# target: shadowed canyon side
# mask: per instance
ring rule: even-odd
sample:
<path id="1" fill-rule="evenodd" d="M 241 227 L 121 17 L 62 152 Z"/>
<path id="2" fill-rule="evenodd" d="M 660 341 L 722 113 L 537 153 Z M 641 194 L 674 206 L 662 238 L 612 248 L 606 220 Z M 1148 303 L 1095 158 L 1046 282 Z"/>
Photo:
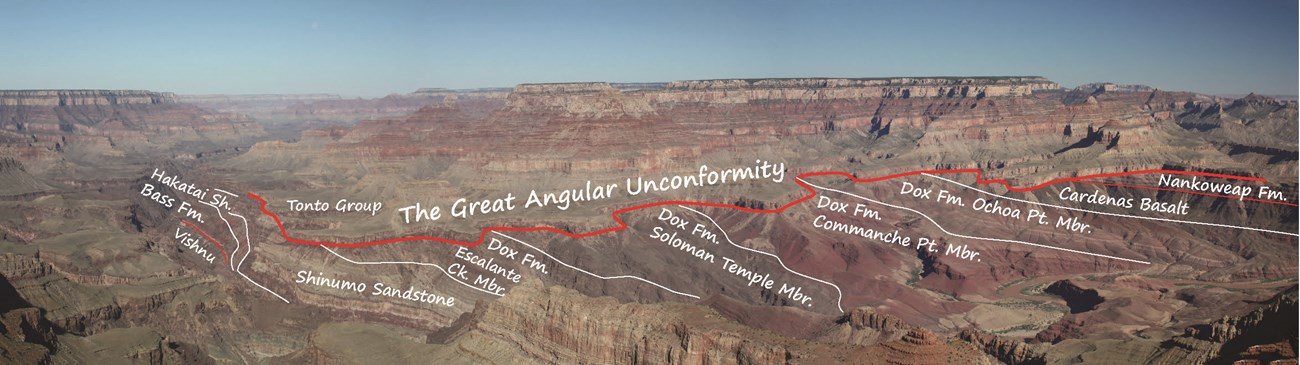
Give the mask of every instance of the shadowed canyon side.
<path id="1" fill-rule="evenodd" d="M 1041 76 L 965 77 L 728 79 L 640 83 L 593 82 L 519 85 L 509 89 L 428 89 L 370 99 L 327 95 L 184 95 L 147 91 L 67 90 L 0 91 L 0 233 L 0 361 L 18 363 L 417 363 L 852 364 L 1294 363 L 1296 358 L 1297 196 L 1297 102 L 1256 95 L 1232 98 L 1100 82 L 1067 89 Z M 433 237 L 479 245 L 457 245 L 402 237 Z"/>

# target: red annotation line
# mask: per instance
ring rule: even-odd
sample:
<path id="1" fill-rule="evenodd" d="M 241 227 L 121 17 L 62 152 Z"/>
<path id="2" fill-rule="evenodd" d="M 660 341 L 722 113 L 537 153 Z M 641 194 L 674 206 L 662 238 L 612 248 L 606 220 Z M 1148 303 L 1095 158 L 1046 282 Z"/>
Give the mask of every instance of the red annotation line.
<path id="1" fill-rule="evenodd" d="M 204 232 L 197 226 L 187 221 L 183 221 L 181 222 L 189 226 L 195 230 L 211 242 L 216 245 L 218 249 L 222 252 L 222 258 L 228 265 L 229 259 L 222 245 L 214 239 Z"/>
<path id="2" fill-rule="evenodd" d="M 1260 182 L 1265 182 L 1264 178 L 1231 175 L 1203 172 L 1154 169 L 1089 175 L 1066 178 L 1060 178 L 1026 188 L 1017 188 L 1010 185 L 1006 180 L 1000 179 L 983 180 L 981 169 L 950 169 L 946 170 L 919 170 L 866 179 L 859 179 L 848 173 L 836 171 L 818 172 L 811 172 L 798 175 L 794 181 L 810 193 L 775 209 L 755 209 L 720 203 L 671 200 L 639 205 L 616 210 L 611 215 L 617 226 L 585 233 L 571 233 L 552 227 L 541 226 L 535 227 L 491 227 L 483 229 L 477 241 L 468 242 L 436 237 L 419 235 L 364 242 L 350 243 L 322 242 L 293 238 L 288 234 L 279 217 L 266 209 L 267 202 L 261 197 L 249 191 L 248 196 L 260 202 L 261 211 L 274 220 L 286 241 L 299 244 L 338 247 L 362 247 L 410 241 L 432 241 L 470 247 L 482 244 L 489 232 L 551 232 L 574 238 L 583 238 L 628 229 L 627 224 L 618 217 L 623 213 L 666 205 L 685 205 L 724 208 L 753 213 L 780 213 L 791 207 L 813 198 L 817 194 L 815 190 L 803 182 L 803 178 L 822 176 L 840 176 L 858 183 L 868 183 L 923 174 L 975 173 L 977 184 L 999 184 L 1014 192 L 1028 192 L 1058 183 L 1083 181 L 1089 179 L 1157 173 L 1221 178 Z"/>
<path id="3" fill-rule="evenodd" d="M 1300 206 L 1296 204 L 1283 202 L 1260 199 L 1227 195 L 1214 194 L 1187 190 L 1165 188 L 1143 185 L 1138 185 L 1111 183 L 1107 183 L 1087 181 L 1081 181 L 1082 184 L 1098 185 L 1118 187 L 1143 189 L 1161 191 L 1166 191 L 1192 194 L 1236 200 L 1241 200 L 1265 203 L 1284 205 L 1295 207 Z"/>

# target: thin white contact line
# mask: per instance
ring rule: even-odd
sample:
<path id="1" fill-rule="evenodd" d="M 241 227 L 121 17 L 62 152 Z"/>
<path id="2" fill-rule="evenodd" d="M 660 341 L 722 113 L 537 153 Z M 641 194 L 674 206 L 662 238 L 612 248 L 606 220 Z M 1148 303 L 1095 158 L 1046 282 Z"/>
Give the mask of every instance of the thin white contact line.
<path id="1" fill-rule="evenodd" d="M 244 255 L 236 266 L 236 272 L 251 283 L 275 295 L 288 304 L 288 300 L 279 295 L 248 277 L 246 274 L 242 273 L 242 264 L 247 258 L 251 252 L 252 248 L 251 240 L 248 235 L 248 224 L 246 220 L 243 216 L 233 212 L 231 214 L 238 217 L 243 221 L 246 238 L 246 242 L 248 242 Z"/>
<path id="2" fill-rule="evenodd" d="M 493 231 L 494 233 L 515 241 L 543 254 L 560 264 L 575 270 L 603 280 L 620 279 L 635 279 L 653 285 L 670 292 L 676 294 L 693 298 L 697 300 L 701 298 L 695 295 L 676 291 L 643 278 L 629 275 L 625 275 L 609 277 L 598 275 L 568 264 L 541 250 L 523 241 L 499 232 Z"/>
<path id="3" fill-rule="evenodd" d="M 810 186 L 829 191 L 837 192 L 843 194 L 878 204 L 904 210 L 911 211 L 924 217 L 935 225 L 942 231 L 949 235 L 962 238 L 991 241 L 1009 243 L 1014 243 L 1069 252 L 1124 261 L 1150 265 L 1150 262 L 1130 259 L 1076 250 L 1039 244 L 1022 241 L 992 238 L 971 236 L 964 235 L 951 232 L 944 228 L 929 216 L 916 210 L 909 208 L 881 202 L 839 190 L 823 187 L 809 183 L 805 180 L 799 179 Z"/>
<path id="4" fill-rule="evenodd" d="M 251 240 L 249 237 L 249 233 L 247 220 L 242 216 L 232 211 L 230 214 L 234 216 L 238 217 L 243 221 L 245 230 L 246 240 L 249 244 L 248 243 L 248 248 L 243 256 L 240 260 L 235 266 L 237 273 L 242 267 L 242 263 L 244 262 L 251 252 Z"/>
<path id="5" fill-rule="evenodd" d="M 338 253 L 326 246 L 319 246 L 340 258 L 351 263 L 361 265 L 401 264 L 417 265 L 422 266 L 432 266 L 437 268 L 454 281 L 471 288 L 478 290 L 482 292 L 500 297 L 505 296 L 502 294 L 497 294 L 478 287 L 473 286 L 463 282 L 458 279 L 453 275 L 442 267 L 436 264 L 423 262 L 401 261 L 378 261 L 374 262 L 360 261 L 356 261 L 346 257 Z"/>
<path id="6" fill-rule="evenodd" d="M 290 303 L 288 300 L 276 293 L 256 282 L 240 271 L 234 263 L 233 257 L 234 253 L 232 253 L 230 262 L 232 270 L 254 285 L 272 294 L 286 303 Z M 229 231 L 232 235 L 232 238 L 236 241 L 238 250 L 239 245 L 239 241 L 228 221 L 221 212 L 221 209 L 217 208 L 215 205 L 200 201 L 200 203 L 207 205 L 216 210 L 219 217 L 227 226 Z M 248 251 L 251 251 L 251 240 L 250 245 L 246 251 L 245 257 L 246 259 Z M 247 223 L 245 219 L 244 221 L 247 239 Z M 244 219 L 241 215 L 240 219 Z"/>
<path id="7" fill-rule="evenodd" d="M 240 195 L 226 191 L 222 189 L 217 188 L 213 188 L 213 190 L 215 190 L 233 197 L 237 197 Z"/>
<path id="8" fill-rule="evenodd" d="M 925 173 L 921 173 L 923 175 L 935 178 L 992 196 L 1025 203 L 1052 207 L 1070 210 L 1110 216 L 1160 221 L 1167 222 L 1190 224 L 1240 229 L 1271 233 L 1300 237 L 1300 234 L 1295 233 L 1240 226 L 1203 222 L 1177 220 L 1164 218 L 1137 216 L 1088 210 L 1084 209 L 1035 202 L 999 195 L 976 188 L 942 177 Z"/>
<path id="9" fill-rule="evenodd" d="M 228 229 L 236 243 L 236 247 L 231 254 L 231 260 L 229 260 L 230 267 L 233 272 L 235 269 L 235 262 L 233 259 L 233 255 L 239 251 L 241 244 L 229 223 L 224 217 L 222 213 L 220 208 L 213 204 L 201 201 L 199 203 L 207 205 L 213 208 L 217 213 L 220 219 L 227 225 Z"/>
<path id="10" fill-rule="evenodd" d="M 808 276 L 793 270 L 786 266 L 783 261 L 779 256 L 769 253 L 753 249 L 736 244 L 729 236 L 726 230 L 722 227 L 712 218 L 707 214 L 679 204 L 679 207 L 696 213 L 701 215 L 712 222 L 723 234 L 729 243 L 736 247 L 753 252 L 773 257 L 777 260 L 780 265 L 788 271 L 802 277 L 832 286 L 837 292 L 838 296 L 837 303 L 837 307 L 841 313 L 844 313 L 841 302 L 843 297 L 842 291 L 839 287 L 832 283 Z"/>

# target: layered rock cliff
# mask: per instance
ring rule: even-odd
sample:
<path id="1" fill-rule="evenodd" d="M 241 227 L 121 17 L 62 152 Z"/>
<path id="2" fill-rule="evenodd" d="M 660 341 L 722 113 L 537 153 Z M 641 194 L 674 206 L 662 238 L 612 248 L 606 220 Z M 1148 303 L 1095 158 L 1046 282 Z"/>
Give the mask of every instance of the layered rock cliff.
<path id="1" fill-rule="evenodd" d="M 571 290 L 555 287 L 540 288 L 535 282 L 516 287 L 515 294 L 490 304 L 481 304 L 453 327 L 429 337 L 430 342 L 457 346 L 480 347 L 485 342 L 497 344 L 486 347 L 515 349 L 515 361 L 543 363 L 711 364 L 730 363 L 753 364 L 813 364 L 843 362 L 866 364 L 911 364 L 990 363 L 989 359 L 968 343 L 945 340 L 923 329 L 905 330 L 893 339 L 870 345 L 850 346 L 795 340 L 726 320 L 707 308 L 682 304 L 620 304 L 610 298 L 589 298 Z M 852 326 L 867 326 L 872 324 L 851 318 Z"/>
<path id="2" fill-rule="evenodd" d="M 1294 324 L 1298 322 L 1297 313 L 1297 287 L 1293 286 L 1280 292 L 1270 299 L 1259 304 L 1257 308 L 1243 315 L 1237 316 L 1227 316 L 1204 327 L 1196 327 L 1189 329 L 1187 335 L 1194 338 L 1222 344 L 1222 346 L 1209 354 L 1212 362 L 1268 361 L 1286 359 L 1296 362 L 1297 339 L 1294 335 Z"/>
<path id="3" fill-rule="evenodd" d="M 1281 188 L 1295 187 L 1292 133 L 1296 104 L 1255 97 L 1232 100 L 1148 88 L 1095 85 L 1067 91 L 1042 78 L 787 79 L 682 81 L 669 84 L 528 84 L 475 97 L 456 90 L 422 90 L 407 96 L 375 99 L 295 101 L 278 112 L 313 119 L 379 113 L 382 117 L 312 129 L 284 140 L 262 141 L 250 150 L 231 142 L 251 119 L 168 102 L 0 106 L 2 146 L 16 157 L 0 160 L 0 178 L 12 183 L 0 229 L 8 249 L 40 253 L 1 267 L 23 299 L 48 309 L 41 317 L 85 354 L 119 343 L 120 358 L 164 359 L 186 356 L 223 362 L 329 363 L 368 362 L 581 363 L 988 363 L 1025 363 L 1163 359 L 1170 363 L 1196 363 L 1237 353 L 1252 359 L 1285 358 L 1286 341 L 1251 335 L 1286 320 L 1278 310 L 1250 316 L 1239 310 L 1294 273 L 1294 240 L 1264 234 L 1085 215 L 1084 221 L 1106 229 L 1091 236 L 1027 229 L 920 200 L 906 203 L 956 231 L 1060 245 L 1154 262 L 1146 266 L 1018 245 L 943 238 L 984 252 L 975 263 L 810 228 L 811 207 L 797 206 L 785 214 L 757 214 L 721 209 L 704 209 L 734 243 L 778 255 L 784 262 L 744 252 L 726 253 L 783 281 L 800 280 L 785 268 L 836 283 L 800 282 L 818 307 L 802 307 L 646 239 L 655 217 L 624 214 L 627 231 L 585 240 L 540 233 L 517 235 L 565 261 L 602 275 L 634 275 L 709 299 L 698 302 L 645 284 L 600 279 L 559 266 L 497 299 L 456 283 L 435 268 L 394 265 L 352 265 L 317 247 L 284 244 L 280 232 L 247 201 L 232 203 L 247 215 L 257 251 L 242 273 L 293 301 L 285 306 L 221 265 L 204 265 L 168 243 L 178 218 L 137 194 L 146 173 L 159 164 L 193 182 L 265 195 L 296 237 L 323 241 L 356 242 L 419 234 L 473 241 L 485 226 L 552 226 L 575 233 L 609 228 L 613 210 L 657 200 L 684 199 L 773 208 L 807 194 L 791 182 L 797 172 L 841 170 L 862 177 L 929 168 L 978 168 L 1021 187 L 1063 176 L 1151 168 L 1194 169 L 1263 176 Z M 399 223 L 391 207 L 565 188 L 585 180 L 622 183 L 628 177 L 695 173 L 703 163 L 715 168 L 743 166 L 758 158 L 786 163 L 786 182 L 717 186 L 687 192 L 576 204 L 569 210 L 537 210 L 418 225 Z M 305 288 L 293 282 L 295 270 L 323 268 L 335 275 L 434 288 L 459 298 L 457 307 L 433 308 L 325 288 Z M 1185 199 L 1206 209 L 1193 219 L 1291 229 L 1296 210 L 1199 196 Z M 344 251 L 356 260 L 451 263 L 458 246 L 399 244 Z M 383 201 L 390 210 L 373 217 L 288 212 L 283 200 L 316 198 Z M 0 330 L 23 360 L 41 358 L 46 328 L 20 307 L 2 319 L 6 328 L 35 328 L 35 334 Z M 945 233 L 905 210 L 887 210 L 882 227 L 937 238 Z M 815 181 L 895 203 L 897 186 L 850 184 L 837 177 Z M 1155 196 L 1153 191 L 1106 190 L 1129 197 Z M 1052 193 L 1012 195 L 1032 201 L 1055 199 Z M 61 221 L 102 222 L 110 224 L 64 225 Z M 225 226 L 203 226 L 219 236 Z"/>
<path id="4" fill-rule="evenodd" d="M 154 92 L 142 90 L 0 90 L 0 106 L 12 107 L 17 106 L 104 106 L 142 104 L 170 104 L 178 102 L 175 94 L 168 92 Z"/>
<path id="5" fill-rule="evenodd" d="M 58 171 L 65 176 L 79 168 L 93 168 L 117 165 L 109 161 L 125 158 L 147 158 L 163 155 L 169 158 L 192 159 L 250 145 L 265 134 L 261 127 L 250 119 L 236 115 L 218 113 L 181 103 L 170 93 L 128 90 L 0 90 L 0 153 L 13 157 L 23 164 L 26 172 L 41 178 L 49 171 Z"/>
<path id="6" fill-rule="evenodd" d="M 753 100 L 805 100 L 889 98 L 970 97 L 975 98 L 1017 96 L 1026 96 L 1040 90 L 1055 90 L 1060 88 L 1058 84 L 1041 77 L 993 77 L 971 78 L 944 78 L 925 77 L 913 78 L 842 79 L 832 78 L 760 79 L 747 79 L 680 81 L 670 83 L 660 92 L 649 94 L 653 100 L 661 102 L 707 102 L 744 103 Z"/>

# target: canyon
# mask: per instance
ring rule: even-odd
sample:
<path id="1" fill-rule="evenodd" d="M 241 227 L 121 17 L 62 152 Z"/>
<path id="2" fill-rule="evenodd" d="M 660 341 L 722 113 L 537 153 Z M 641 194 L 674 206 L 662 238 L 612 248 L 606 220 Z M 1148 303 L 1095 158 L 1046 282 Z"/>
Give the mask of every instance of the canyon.
<path id="1" fill-rule="evenodd" d="M 1230 98 L 1131 85 L 1089 84 L 1067 89 L 1041 76 L 740 79 L 633 83 L 522 84 L 508 89 L 426 89 L 369 99 L 327 95 L 184 95 L 147 91 L 67 90 L 0 91 L 0 295 L 0 360 L 24 363 L 80 363 L 103 360 L 148 363 L 634 363 L 638 364 L 789 363 L 933 364 L 1208 363 L 1295 361 L 1297 260 L 1297 195 L 1297 103 L 1254 95 Z M 757 160 L 783 163 L 785 180 L 757 179 L 635 195 L 612 193 L 559 207 L 547 206 L 421 221 L 403 220 L 396 210 L 405 206 L 431 207 L 584 186 L 699 173 L 703 164 L 716 169 L 752 166 Z M 1158 182 L 1143 175 L 1058 183 L 1033 191 L 1013 190 L 1059 179 L 1145 170 L 1224 174 L 1259 179 L 1282 196 L 1265 202 L 1138 188 Z M 425 235 L 485 245 L 466 249 L 522 276 L 494 296 L 453 276 L 460 246 L 427 240 L 335 248 L 289 242 L 287 235 L 310 241 L 352 243 Z M 198 186 L 233 192 L 197 219 L 140 194 L 144 185 L 185 198 L 150 177 L 159 168 Z M 988 198 L 1009 209 L 1035 209 L 1091 227 L 1091 231 L 1033 225 L 936 200 L 900 195 L 905 183 L 969 202 Z M 978 260 L 824 230 L 811 224 L 818 216 L 979 251 Z M 457 298 L 445 306 L 293 282 L 305 270 L 331 278 Z M 1126 199 L 1182 202 L 1191 208 L 1145 221 L 1136 210 L 1061 199 L 1064 189 Z M 216 238 L 201 244 L 224 257 L 209 264 L 177 243 L 175 234 L 185 221 Z M 870 205 L 874 214 L 835 213 L 810 201 L 783 208 L 811 192 L 820 197 Z M 719 256 L 714 265 L 651 236 L 659 228 Z M 290 201 L 335 203 L 341 199 L 377 207 L 369 211 L 291 209 Z M 551 227 L 576 235 L 616 226 L 627 228 L 587 238 L 546 231 L 484 232 L 487 227 Z M 724 257 L 777 283 L 766 289 L 720 267 Z M 673 206 L 616 213 L 620 209 L 658 201 L 710 202 L 726 207 Z M 1026 245 L 965 238 L 951 233 L 1045 244 L 1127 261 Z M 937 172 L 955 169 L 982 170 L 982 179 L 1005 179 L 1008 185 L 980 184 L 973 174 Z M 798 180 L 818 187 L 801 188 L 794 176 L 826 170 L 846 173 Z M 917 171 L 934 173 L 868 183 L 852 181 Z M 660 209 L 691 224 L 667 225 Z M 799 288 L 808 301 L 796 300 L 781 284 Z"/>

